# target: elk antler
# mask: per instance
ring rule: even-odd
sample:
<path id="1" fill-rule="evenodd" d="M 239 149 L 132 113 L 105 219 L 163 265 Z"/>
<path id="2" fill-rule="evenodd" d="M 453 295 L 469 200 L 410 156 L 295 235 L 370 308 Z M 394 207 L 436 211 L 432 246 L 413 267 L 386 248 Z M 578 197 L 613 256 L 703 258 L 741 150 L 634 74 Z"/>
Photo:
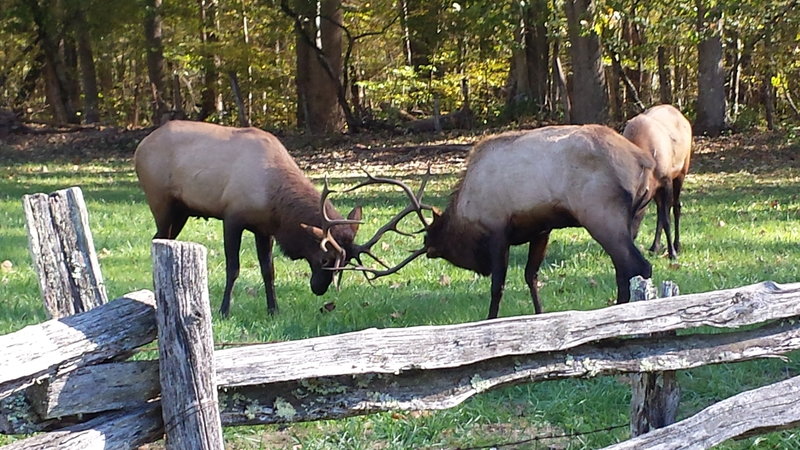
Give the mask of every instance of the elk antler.
<path id="1" fill-rule="evenodd" d="M 324 179 L 324 186 L 321 194 L 320 207 L 320 211 L 323 221 L 322 230 L 324 237 L 320 242 L 320 246 L 323 251 L 327 251 L 329 243 L 337 255 L 333 266 L 330 270 L 341 270 L 346 262 L 346 252 L 334 238 L 331 231 L 332 227 L 339 225 L 358 224 L 363 222 L 359 220 L 345 219 L 331 219 L 327 213 L 326 206 L 327 197 L 332 193 L 337 192 L 329 188 L 327 174 Z M 338 279 L 335 279 L 336 288 L 338 288 Z"/>
<path id="2" fill-rule="evenodd" d="M 409 196 L 410 204 L 377 230 L 374 236 L 363 244 L 354 246 L 355 253 L 352 257 L 357 261 L 358 265 L 341 269 L 361 271 L 370 280 L 397 272 L 415 258 L 425 253 L 425 249 L 416 250 L 406 259 L 394 267 L 390 267 L 372 252 L 372 248 L 386 232 L 393 231 L 404 236 L 412 236 L 413 234 L 400 230 L 397 225 L 409 214 L 416 213 L 423 225 L 422 231 L 427 230 L 430 225 L 425 218 L 422 212 L 424 210 L 432 210 L 432 207 L 421 202 L 424 190 L 431 176 L 430 165 L 420 187 L 416 193 L 404 182 L 394 179 L 373 176 L 365 169 L 368 179 L 343 192 L 349 192 L 365 186 L 376 184 L 388 184 L 400 187 Z M 365 267 L 361 258 L 362 253 L 367 255 L 386 269 L 381 270 Z M 370 278 L 369 274 L 374 275 Z"/>
<path id="3" fill-rule="evenodd" d="M 406 184 L 399 180 L 381 177 L 376 177 L 370 174 L 367 170 L 362 168 L 368 179 L 353 187 L 349 188 L 342 192 L 350 192 L 365 186 L 376 184 L 388 184 L 401 187 L 411 201 L 413 208 L 408 211 L 404 210 L 404 213 L 397 221 L 401 219 L 411 212 L 416 212 L 425 229 L 430 225 L 427 221 L 422 213 L 423 209 L 431 210 L 433 207 L 421 203 L 421 199 L 425 188 L 431 176 L 431 169 L 429 165 L 426 174 L 416 195 L 411 188 Z M 394 231 L 399 232 L 396 228 Z"/>
<path id="4" fill-rule="evenodd" d="M 370 282 L 380 277 L 392 274 L 397 272 L 406 265 L 418 257 L 426 253 L 426 248 L 422 248 L 413 251 L 408 257 L 398 264 L 392 267 L 388 267 L 381 261 L 375 257 L 371 253 L 367 253 L 386 268 L 385 270 L 380 270 L 367 267 L 360 264 L 357 266 L 343 268 L 340 270 L 348 270 L 361 271 Z"/>

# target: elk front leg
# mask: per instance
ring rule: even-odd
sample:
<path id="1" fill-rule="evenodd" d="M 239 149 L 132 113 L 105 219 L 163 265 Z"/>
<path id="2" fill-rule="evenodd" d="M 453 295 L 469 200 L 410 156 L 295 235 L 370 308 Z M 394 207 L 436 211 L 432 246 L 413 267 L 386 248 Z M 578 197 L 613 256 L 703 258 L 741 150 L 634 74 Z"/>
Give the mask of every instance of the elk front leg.
<path id="1" fill-rule="evenodd" d="M 263 280 L 266 292 L 267 309 L 269 314 L 275 314 L 277 311 L 277 306 L 274 285 L 273 245 L 274 240 L 272 236 L 258 233 L 255 233 L 255 242 Z"/>

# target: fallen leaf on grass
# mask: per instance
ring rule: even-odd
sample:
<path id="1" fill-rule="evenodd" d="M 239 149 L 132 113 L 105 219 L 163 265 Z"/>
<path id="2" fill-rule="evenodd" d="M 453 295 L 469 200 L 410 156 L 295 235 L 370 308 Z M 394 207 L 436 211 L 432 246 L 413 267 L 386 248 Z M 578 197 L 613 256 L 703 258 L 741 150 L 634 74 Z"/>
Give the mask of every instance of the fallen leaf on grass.
<path id="1" fill-rule="evenodd" d="M 0 265 L 0 270 L 2 270 L 2 272 L 11 272 L 13 269 L 13 263 L 9 260 L 4 260 Z"/>
<path id="2" fill-rule="evenodd" d="M 336 307 L 335 303 L 333 302 L 329 302 L 327 303 L 326 303 L 319 309 L 321 313 L 325 313 L 333 311 Z"/>
<path id="3" fill-rule="evenodd" d="M 439 284 L 442 286 L 450 286 L 451 282 L 451 281 L 450 277 L 445 274 L 444 274 L 440 276 L 439 280 Z"/>

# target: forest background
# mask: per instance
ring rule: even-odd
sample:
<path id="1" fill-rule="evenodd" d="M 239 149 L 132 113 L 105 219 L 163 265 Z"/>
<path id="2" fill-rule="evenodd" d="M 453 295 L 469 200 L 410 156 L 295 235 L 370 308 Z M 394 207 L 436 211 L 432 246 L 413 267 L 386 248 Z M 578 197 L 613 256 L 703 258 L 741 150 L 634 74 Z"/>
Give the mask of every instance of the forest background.
<path id="1" fill-rule="evenodd" d="M 377 130 L 423 131 L 431 129 L 504 126 L 508 124 L 591 123 L 618 124 L 654 103 L 673 103 L 693 121 L 696 133 L 716 136 L 728 129 L 746 129 L 757 124 L 771 129 L 800 121 L 795 97 L 800 81 L 800 11 L 797 0 L 653 0 L 541 0 L 498 2 L 493 0 L 279 0 L 198 0 L 191 2 L 168 0 L 3 0 L 0 9 L 0 108 L 20 119 L 58 124 L 94 123 L 134 128 L 155 125 L 174 117 L 237 125 L 253 125 L 275 131 L 296 129 L 315 134 Z"/>

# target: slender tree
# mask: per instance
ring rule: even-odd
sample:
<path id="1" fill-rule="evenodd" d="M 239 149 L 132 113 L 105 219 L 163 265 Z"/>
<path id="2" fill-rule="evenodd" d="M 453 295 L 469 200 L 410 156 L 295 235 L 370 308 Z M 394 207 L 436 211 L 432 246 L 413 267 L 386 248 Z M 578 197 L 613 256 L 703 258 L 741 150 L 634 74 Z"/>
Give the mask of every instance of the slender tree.
<path id="1" fill-rule="evenodd" d="M 147 46 L 146 51 L 148 72 L 150 83 L 150 89 L 152 96 L 152 122 L 156 125 L 160 125 L 167 111 L 165 99 L 165 65 L 163 53 L 162 30 L 162 0 L 144 0 L 145 9 L 144 26 L 145 41 Z"/>

